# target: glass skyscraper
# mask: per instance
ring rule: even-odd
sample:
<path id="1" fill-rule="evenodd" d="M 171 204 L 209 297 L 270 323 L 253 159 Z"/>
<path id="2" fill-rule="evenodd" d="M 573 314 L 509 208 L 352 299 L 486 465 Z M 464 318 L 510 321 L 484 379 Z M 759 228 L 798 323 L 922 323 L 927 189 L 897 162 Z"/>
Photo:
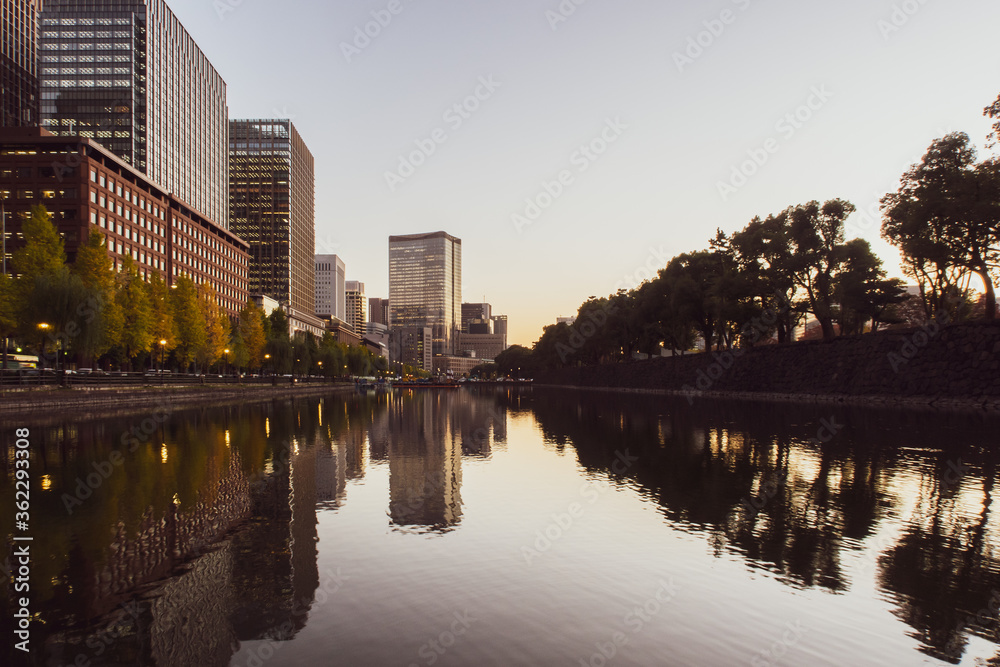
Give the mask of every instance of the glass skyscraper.
<path id="1" fill-rule="evenodd" d="M 315 314 L 315 198 L 314 159 L 291 120 L 234 120 L 230 122 L 230 229 L 250 244 L 250 294 L 262 294 L 310 315 Z"/>
<path id="2" fill-rule="evenodd" d="M 38 18 L 39 0 L 0 0 L 2 38 L 0 42 L 0 93 L 2 97 L 0 104 L 0 126 L 11 127 L 37 126 L 39 109 L 37 72 Z"/>
<path id="3" fill-rule="evenodd" d="M 462 253 L 462 241 L 444 232 L 435 233 L 400 236 L 391 236 L 389 240 L 389 295 L 392 327 L 428 327 L 432 329 L 434 355 L 454 355 L 461 323 Z"/>
<path id="4" fill-rule="evenodd" d="M 92 138 L 220 226 L 228 228 L 228 165 L 226 84 L 163 0 L 45 0 L 41 12 L 39 77 L 41 96 L 41 124 L 52 133 Z"/>

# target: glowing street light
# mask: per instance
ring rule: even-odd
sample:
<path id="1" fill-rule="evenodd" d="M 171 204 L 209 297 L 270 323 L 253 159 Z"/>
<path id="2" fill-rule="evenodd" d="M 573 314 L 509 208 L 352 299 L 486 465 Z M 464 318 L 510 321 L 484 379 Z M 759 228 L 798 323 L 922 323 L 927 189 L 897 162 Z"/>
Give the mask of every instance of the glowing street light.
<path id="1" fill-rule="evenodd" d="M 161 385 L 164 384 L 164 372 L 163 374 L 164 366 L 165 348 L 167 344 L 167 340 L 161 339 L 159 343 L 161 351 L 160 376 L 161 380 Z"/>

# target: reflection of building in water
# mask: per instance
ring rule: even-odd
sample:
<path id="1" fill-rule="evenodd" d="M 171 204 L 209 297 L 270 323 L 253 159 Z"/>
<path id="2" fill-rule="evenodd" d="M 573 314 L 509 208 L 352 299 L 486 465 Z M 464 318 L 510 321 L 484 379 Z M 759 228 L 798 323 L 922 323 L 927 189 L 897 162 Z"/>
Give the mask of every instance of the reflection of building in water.
<path id="1" fill-rule="evenodd" d="M 332 444 L 321 441 L 317 444 L 316 453 L 316 486 L 317 508 L 322 509 L 338 509 L 343 503 L 346 493 L 347 465 L 346 446 L 339 444 Z"/>
<path id="2" fill-rule="evenodd" d="M 392 434 L 388 449 L 390 480 L 390 518 L 394 525 L 426 528 L 436 531 L 446 531 L 461 521 L 461 447 L 449 427 L 447 403 L 449 397 L 443 393 L 435 392 L 399 399 L 390 405 Z"/>

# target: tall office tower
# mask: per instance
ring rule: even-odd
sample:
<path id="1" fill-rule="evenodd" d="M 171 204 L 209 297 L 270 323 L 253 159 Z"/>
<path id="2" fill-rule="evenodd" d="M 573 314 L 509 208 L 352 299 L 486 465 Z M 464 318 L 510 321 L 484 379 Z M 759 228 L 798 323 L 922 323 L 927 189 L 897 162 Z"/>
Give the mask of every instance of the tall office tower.
<path id="1" fill-rule="evenodd" d="M 230 224 L 233 231 L 251 244 L 250 292 L 268 296 L 299 311 L 311 314 L 315 312 L 315 198 L 314 159 L 291 120 L 230 120 Z"/>
<path id="2" fill-rule="evenodd" d="M 367 321 L 368 312 L 367 308 L 368 304 L 365 292 L 365 284 L 357 281 L 347 281 L 345 289 L 346 313 L 347 313 L 346 322 L 352 326 L 357 333 L 364 334 L 366 330 L 364 325 Z"/>
<path id="3" fill-rule="evenodd" d="M 346 322 L 345 292 L 346 288 L 346 268 L 344 262 L 336 255 L 315 255 L 315 314 L 322 318 L 335 318 Z"/>
<path id="4" fill-rule="evenodd" d="M 388 299 L 374 298 L 369 298 L 369 310 L 368 321 L 372 323 L 384 325 L 388 327 L 390 323 L 390 315 L 389 308 L 390 302 Z"/>
<path id="5" fill-rule="evenodd" d="M 163 0 L 45 0 L 41 11 L 40 60 L 41 124 L 52 133 L 95 139 L 113 153 L 223 228 L 228 228 L 228 172 L 226 84 Z"/>
<path id="6" fill-rule="evenodd" d="M 434 355 L 449 355 L 454 354 L 457 334 L 461 325 L 461 307 L 462 241 L 444 232 L 391 237 L 389 241 L 389 295 L 392 327 L 428 327 L 432 329 Z"/>
<path id="7" fill-rule="evenodd" d="M 0 126 L 9 127 L 38 126 L 39 110 L 39 86 L 37 74 L 38 30 L 38 13 L 41 0 L 2 0 L 2 22 L 0 28 L 3 37 L 0 41 L 0 84 L 2 88 L 2 101 L 0 105 Z"/>

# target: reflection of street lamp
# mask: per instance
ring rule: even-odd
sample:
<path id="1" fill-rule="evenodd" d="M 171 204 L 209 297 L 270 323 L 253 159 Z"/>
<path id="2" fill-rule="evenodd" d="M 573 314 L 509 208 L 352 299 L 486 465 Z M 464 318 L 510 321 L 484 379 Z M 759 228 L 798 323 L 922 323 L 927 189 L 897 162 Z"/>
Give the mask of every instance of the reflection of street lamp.
<path id="1" fill-rule="evenodd" d="M 50 326 L 49 324 L 43 322 L 38 324 L 38 328 L 41 333 L 41 339 L 39 351 L 39 363 L 42 369 L 44 366 L 44 358 L 45 336 Z"/>

